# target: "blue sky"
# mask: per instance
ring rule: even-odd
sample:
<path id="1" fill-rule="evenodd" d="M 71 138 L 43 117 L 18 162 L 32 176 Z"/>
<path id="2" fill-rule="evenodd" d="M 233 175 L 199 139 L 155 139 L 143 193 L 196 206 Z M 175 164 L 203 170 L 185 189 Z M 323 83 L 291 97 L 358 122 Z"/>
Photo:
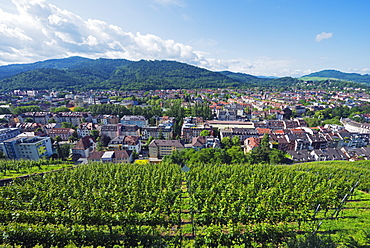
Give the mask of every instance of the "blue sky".
<path id="1" fill-rule="evenodd" d="M 370 8 L 370 1 L 358 0 L 233 0 L 90 0 L 0 0 L 0 64 L 26 63 L 53 58 L 60 58 L 77 55 L 92 58 L 124 58 L 132 60 L 149 59 L 166 59 L 184 62 L 216 71 L 227 70 L 265 76 L 291 76 L 296 77 L 324 69 L 337 69 L 345 72 L 370 73 L 369 57 L 370 51 L 370 16 L 367 12 Z"/>

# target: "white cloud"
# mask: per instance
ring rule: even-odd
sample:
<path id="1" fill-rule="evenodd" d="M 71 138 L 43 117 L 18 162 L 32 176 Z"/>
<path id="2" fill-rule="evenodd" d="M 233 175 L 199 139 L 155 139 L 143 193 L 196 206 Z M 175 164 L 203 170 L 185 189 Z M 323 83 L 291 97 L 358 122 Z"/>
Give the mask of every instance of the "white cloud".
<path id="1" fill-rule="evenodd" d="M 125 32 L 119 27 L 100 20 L 91 19 L 85 20 L 73 13 L 50 4 L 45 0 L 12 0 L 18 11 L 10 13 L 0 9 L 0 64 L 6 64 L 38 61 L 53 58 L 62 58 L 70 56 L 80 56 L 92 58 L 124 58 L 130 60 L 139 60 L 143 59 L 152 60 L 174 60 L 191 64 L 213 70 L 226 70 L 247 73 L 254 75 L 283 76 L 290 75 L 300 75 L 304 72 L 294 69 L 288 69 L 296 66 L 297 62 L 290 59 L 274 59 L 263 57 L 252 59 L 216 59 L 208 58 L 209 54 L 205 52 L 194 51 L 193 47 L 171 40 L 165 40 L 153 34 L 146 34 Z M 206 46 L 216 45 L 217 41 L 206 39 L 197 42 Z M 164 4 L 183 4 L 183 1 L 175 0 L 160 0 Z"/>
<path id="2" fill-rule="evenodd" d="M 293 59 L 286 58 L 282 59 L 274 59 L 267 57 L 261 57 L 249 60 L 240 58 L 238 59 L 230 59 L 226 60 L 222 59 L 208 59 L 202 60 L 199 64 L 200 66 L 216 71 L 223 71 L 225 70 L 235 72 L 240 72 L 258 76 L 272 76 L 281 77 L 288 76 L 299 77 L 305 73 L 301 70 L 293 68 L 296 63 Z"/>
<path id="3" fill-rule="evenodd" d="M 333 37 L 333 33 L 329 33 L 323 32 L 321 33 L 316 35 L 316 42 L 321 42 L 323 40 L 329 39 Z"/>
<path id="4" fill-rule="evenodd" d="M 0 9 L 0 63 L 5 64 L 15 62 L 26 62 L 59 57 L 64 57 L 74 55 L 79 55 L 92 58 L 104 57 L 115 58 L 125 58 L 130 60 L 151 59 L 171 59 L 189 63 L 199 60 L 198 55 L 194 52 L 192 47 L 170 40 L 164 40 L 157 36 L 150 34 L 146 34 L 124 32 L 119 26 L 112 25 L 100 20 L 89 19 L 85 20 L 78 16 L 66 10 L 63 10 L 53 5 L 49 4 L 44 0 L 12 0 L 18 10 L 14 14 L 8 13 Z M 179 4 L 183 2 L 179 1 L 172 1 L 166 0 L 161 2 L 169 4 Z"/>
<path id="5" fill-rule="evenodd" d="M 352 69 L 349 69 L 349 71 L 354 71 L 352 72 L 358 73 L 363 75 L 366 74 L 370 74 L 370 68 L 356 69 L 358 68 L 354 69 L 350 68 Z"/>

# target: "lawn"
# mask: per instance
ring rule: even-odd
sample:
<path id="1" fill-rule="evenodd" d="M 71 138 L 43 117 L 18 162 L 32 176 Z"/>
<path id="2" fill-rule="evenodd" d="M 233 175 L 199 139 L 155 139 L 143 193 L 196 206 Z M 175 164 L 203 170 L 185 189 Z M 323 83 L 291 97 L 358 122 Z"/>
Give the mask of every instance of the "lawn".
<path id="1" fill-rule="evenodd" d="M 65 169 L 65 168 L 69 168 L 73 165 L 67 164 L 57 164 L 55 165 L 42 165 L 40 169 L 38 166 L 37 166 L 27 169 L 18 171 L 14 170 L 7 170 L 5 176 L 3 172 L 0 176 L 0 180 L 3 179 L 14 178 L 27 175 L 42 173 L 51 171 Z"/>
<path id="2" fill-rule="evenodd" d="M 370 247 L 370 194 L 356 190 L 355 193 L 345 205 L 343 209 L 340 213 L 337 219 L 331 219 L 330 217 L 331 213 L 328 214 L 328 218 L 324 218 L 321 220 L 322 224 L 319 229 L 318 232 L 323 234 L 327 234 L 337 243 L 346 247 Z M 351 244 L 354 246 L 347 246 Z"/>

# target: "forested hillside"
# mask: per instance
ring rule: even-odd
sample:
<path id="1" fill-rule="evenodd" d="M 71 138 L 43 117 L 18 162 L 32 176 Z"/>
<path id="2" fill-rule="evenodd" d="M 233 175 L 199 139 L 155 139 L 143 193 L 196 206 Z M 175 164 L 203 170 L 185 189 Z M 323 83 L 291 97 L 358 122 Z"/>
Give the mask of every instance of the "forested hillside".
<path id="1" fill-rule="evenodd" d="M 38 69 L 24 72 L 0 81 L 1 89 L 5 91 L 10 90 L 19 89 L 23 90 L 30 89 L 73 89 L 77 90 L 92 89 L 140 90 L 161 89 L 192 88 L 240 87 L 247 84 L 233 79 L 219 73 L 186 64 L 173 61 L 140 61 L 136 62 L 125 60 L 117 60 L 99 59 L 97 60 L 87 60 L 83 62 L 69 65 L 68 68 L 61 69 L 49 68 Z"/>
<path id="2" fill-rule="evenodd" d="M 5 79 L 3 78 L 11 77 L 17 74 L 33 70 L 49 68 L 52 69 L 67 69 L 87 61 L 93 61 L 91 60 L 86 58 L 78 57 L 69 57 L 71 58 L 59 59 L 55 59 L 43 61 L 38 62 L 29 64 L 15 64 L 3 66 L 0 67 L 0 79 Z"/>
<path id="3" fill-rule="evenodd" d="M 324 80 L 325 79 L 336 79 L 358 83 L 364 83 L 368 85 L 370 85 L 370 75 L 366 74 L 367 75 L 363 75 L 355 73 L 345 73 L 335 70 L 325 70 L 313 73 L 312 73 L 301 78 L 304 78 L 302 79 L 316 78 L 317 80 L 321 78 Z"/>
<path id="4" fill-rule="evenodd" d="M 241 88 L 256 87 L 274 87 L 278 89 L 285 90 L 295 86 L 307 88 L 307 84 L 302 84 L 302 80 L 290 77 L 278 78 L 261 78 L 242 73 L 235 73 L 227 71 L 219 72 L 215 72 L 205 69 L 187 64 L 174 61 L 131 61 L 123 59 L 98 59 L 94 60 L 80 57 L 71 57 L 71 58 L 51 60 L 44 61 L 31 64 L 0 66 L 0 90 L 4 91 L 15 90 L 28 90 L 32 89 L 37 90 L 75 90 L 80 91 L 93 89 L 110 90 L 141 90 L 174 89 L 217 88 L 237 87 Z M 320 81 L 312 83 L 311 87 L 328 87 L 328 85 L 320 85 Z M 350 87 L 351 83 L 345 82 L 345 87 Z M 334 87 L 333 82 L 329 85 Z M 343 84 L 344 80 L 339 82 Z"/>

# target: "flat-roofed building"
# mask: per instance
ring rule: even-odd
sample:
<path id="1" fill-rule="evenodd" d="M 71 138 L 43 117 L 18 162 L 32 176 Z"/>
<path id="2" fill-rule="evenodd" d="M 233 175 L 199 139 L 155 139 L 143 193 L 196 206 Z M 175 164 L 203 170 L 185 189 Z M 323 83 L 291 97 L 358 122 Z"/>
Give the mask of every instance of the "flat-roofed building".
<path id="1" fill-rule="evenodd" d="M 46 158 L 50 157 L 53 153 L 51 141 L 50 137 L 29 136 L 17 137 L 19 136 L 6 140 L 0 143 L 0 145 L 5 156 L 9 159 L 20 160 L 18 159 L 38 160 L 41 158 Z"/>

